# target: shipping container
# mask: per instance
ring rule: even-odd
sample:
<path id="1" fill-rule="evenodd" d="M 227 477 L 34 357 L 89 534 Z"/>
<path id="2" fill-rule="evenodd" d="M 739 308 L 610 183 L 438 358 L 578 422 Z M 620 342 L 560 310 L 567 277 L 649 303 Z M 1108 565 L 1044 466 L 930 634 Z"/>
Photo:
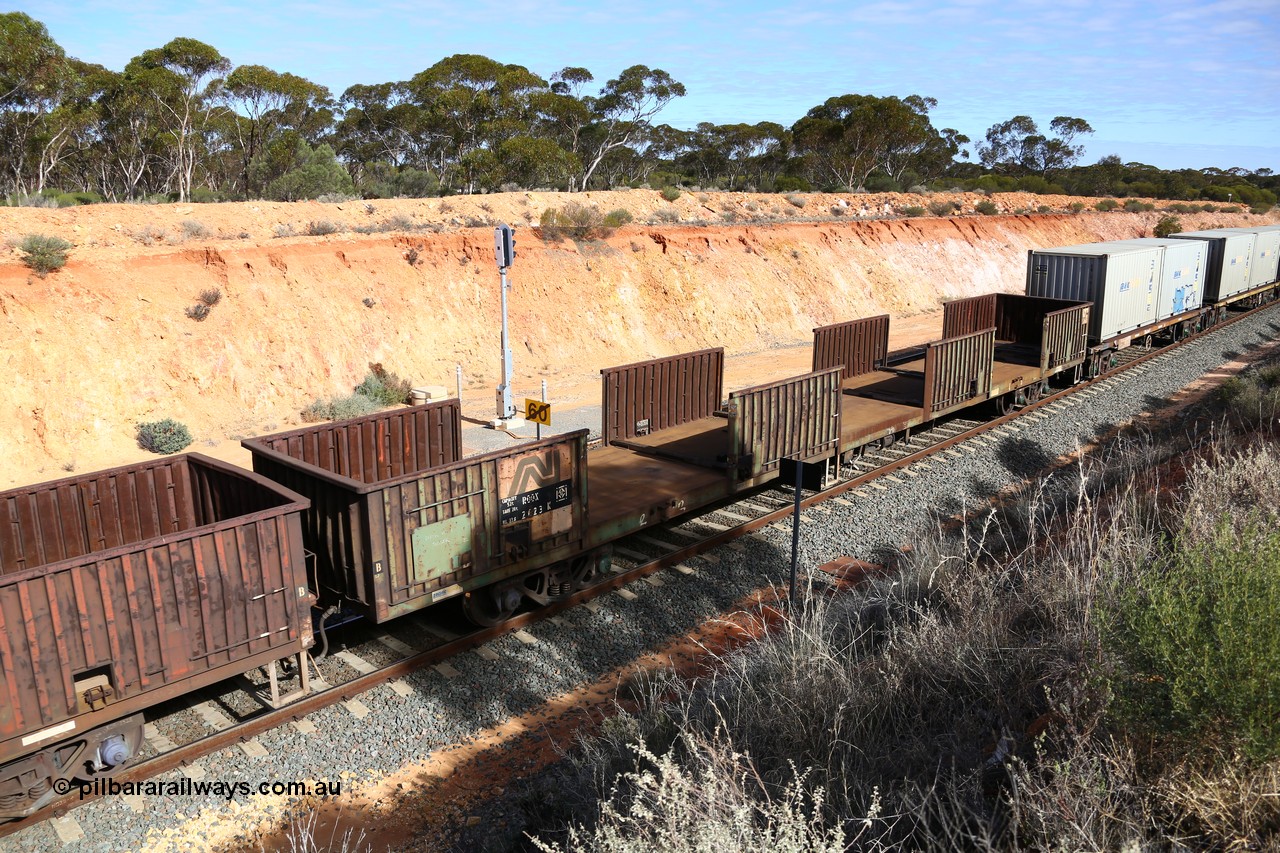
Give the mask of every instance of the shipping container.
<path id="1" fill-rule="evenodd" d="M 0 764 L 29 756 L 0 769 L 0 816 L 28 812 L 51 781 L 98 756 L 123 755 L 136 749 L 142 709 L 255 668 L 301 653 L 312 643 L 311 602 L 301 525 L 306 499 L 262 477 L 199 454 L 187 454 L 0 492 L 0 659 Z"/>
<path id="2" fill-rule="evenodd" d="M 1255 235 L 1249 232 L 1239 232 L 1228 229 L 1219 229 L 1176 233 L 1168 236 L 1172 239 L 1205 241 L 1207 245 L 1206 273 L 1204 281 L 1203 304 L 1211 305 L 1250 289 L 1250 273 Z"/>
<path id="3" fill-rule="evenodd" d="M 252 453 L 254 470 L 310 498 L 313 503 L 304 520 L 304 541 L 317 555 L 317 573 L 322 601 L 340 601 L 378 623 L 459 594 L 564 560 L 580 551 L 585 520 L 587 429 L 418 470 L 408 460 L 391 458 L 403 452 L 404 444 L 391 442 L 386 431 L 372 453 L 387 463 L 362 469 L 367 473 L 388 470 L 404 472 L 379 479 L 357 479 L 333 470 L 343 457 L 331 453 L 306 461 L 298 449 L 309 445 L 294 432 L 245 440 L 241 443 Z M 345 424 L 327 424 L 301 431 L 341 435 Z M 415 456 L 418 463 L 434 458 L 432 452 Z M 395 413 L 411 415 L 422 406 Z"/>
<path id="4" fill-rule="evenodd" d="M 724 348 L 714 348 L 610 368 L 602 370 L 602 435 L 606 443 L 643 436 L 709 417 L 722 406 Z"/>
<path id="5" fill-rule="evenodd" d="M 1088 302 L 1093 306 L 1090 315 L 1090 338 L 1092 343 L 1101 343 L 1152 324 L 1155 320 L 1160 263 L 1162 250 L 1117 243 L 1095 243 L 1029 251 L 1025 294 L 1032 296 Z"/>
<path id="6" fill-rule="evenodd" d="M 1157 304 L 1155 321 L 1159 322 L 1184 313 L 1197 310 L 1202 306 L 1205 275 L 1208 263 L 1208 245 L 1206 241 L 1160 238 L 1140 238 L 1115 243 L 1162 249 L 1162 256 L 1157 291 Z"/>
<path id="7" fill-rule="evenodd" d="M 1254 238 L 1253 248 L 1249 268 L 1249 284 L 1247 290 L 1274 283 L 1280 278 L 1280 226 L 1258 226 L 1224 229 L 1219 230 L 1237 233 L 1253 234 Z"/>
<path id="8" fill-rule="evenodd" d="M 814 372 L 834 367 L 842 367 L 842 380 L 862 375 L 883 366 L 888 352 L 890 316 L 886 314 L 820 327 L 813 330 L 814 338 L 812 368 Z"/>

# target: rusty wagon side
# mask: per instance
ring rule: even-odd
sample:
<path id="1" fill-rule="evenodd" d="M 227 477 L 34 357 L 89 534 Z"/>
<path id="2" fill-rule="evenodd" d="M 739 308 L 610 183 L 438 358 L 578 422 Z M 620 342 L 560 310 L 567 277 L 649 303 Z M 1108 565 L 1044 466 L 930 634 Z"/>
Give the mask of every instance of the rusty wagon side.
<path id="1" fill-rule="evenodd" d="M 461 459 L 456 399 L 244 440 L 255 471 L 310 498 L 312 505 L 304 520 L 304 541 L 317 555 L 317 580 L 322 603 L 343 605 L 379 623 L 447 599 L 544 569 L 580 555 L 586 518 L 586 430 L 465 459 Z M 541 572 L 528 592 L 535 600 L 563 580 Z M 354 454 L 338 452 L 359 434 L 361 467 L 349 464 Z"/>
<path id="2" fill-rule="evenodd" d="M 301 653 L 312 643 L 311 602 L 300 523 L 307 500 L 255 474 L 198 454 L 186 454 L 6 491 L 0 502 L 0 817 L 21 817 L 44 804 L 58 779 L 90 778 L 127 762 L 138 751 L 144 708 L 258 667 Z M 279 704 L 278 684 L 272 679 L 273 699 Z"/>

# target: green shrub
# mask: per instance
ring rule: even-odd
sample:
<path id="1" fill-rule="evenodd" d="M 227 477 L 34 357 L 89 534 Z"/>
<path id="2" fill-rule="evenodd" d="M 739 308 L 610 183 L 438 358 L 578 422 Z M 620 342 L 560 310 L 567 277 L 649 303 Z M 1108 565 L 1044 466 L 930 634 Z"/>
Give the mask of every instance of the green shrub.
<path id="1" fill-rule="evenodd" d="M 1094 206 L 1095 210 L 1102 212 L 1107 212 L 1115 210 L 1120 205 L 1117 201 L 1108 197 L 1097 202 Z"/>
<path id="2" fill-rule="evenodd" d="M 1081 202 L 1072 202 L 1070 205 L 1071 212 L 1077 214 L 1083 211 L 1085 207 L 1085 204 Z"/>
<path id="3" fill-rule="evenodd" d="M 361 383 L 354 389 L 357 394 L 363 395 L 381 406 L 393 405 L 406 403 L 410 400 L 411 383 L 395 374 L 386 370 L 380 363 L 374 363 L 369 365 L 370 371 Z"/>
<path id="4" fill-rule="evenodd" d="M 1140 201 L 1136 199 L 1129 199 L 1124 204 L 1124 210 L 1127 212 L 1140 212 L 1151 211 L 1155 209 L 1154 204 Z"/>
<path id="5" fill-rule="evenodd" d="M 1208 203 L 1199 205 L 1199 211 L 1204 212 L 1213 213 L 1218 212 L 1218 208 L 1214 205 Z"/>
<path id="6" fill-rule="evenodd" d="M 68 251 L 73 248 L 73 244 L 59 237 L 31 234 L 24 237 L 17 247 L 24 256 L 22 261 L 42 278 L 48 273 L 62 268 L 66 264 Z"/>
<path id="7" fill-rule="evenodd" d="M 803 196 L 795 194 L 789 194 L 785 196 L 787 202 L 797 208 L 803 209 L 807 203 L 807 199 Z"/>
<path id="8" fill-rule="evenodd" d="M 604 225 L 609 228 L 616 228 L 632 222 L 633 218 L 632 214 L 626 209 L 615 209 L 607 214 L 604 218 Z"/>
<path id="9" fill-rule="evenodd" d="M 215 191 L 206 187 L 196 187 L 191 190 L 189 201 L 200 204 L 215 203 L 221 200 L 219 194 Z"/>
<path id="10" fill-rule="evenodd" d="M 1227 213 L 1240 213 L 1243 209 L 1238 205 L 1226 205 L 1220 208 L 1220 212 Z"/>
<path id="11" fill-rule="evenodd" d="M 806 178 L 784 175 L 776 178 L 773 184 L 773 190 L 778 193 L 799 192 L 808 192 L 812 191 L 812 185 Z"/>
<path id="12" fill-rule="evenodd" d="M 673 202 L 681 196 L 681 191 L 673 186 L 665 186 L 660 192 L 661 197 L 667 201 Z"/>
<path id="13" fill-rule="evenodd" d="M 546 241 L 557 242 L 567 237 L 577 240 L 582 240 L 608 236 L 612 229 L 606 223 L 605 218 L 596 208 L 575 202 L 570 202 L 560 209 L 548 208 L 542 214 L 539 222 L 541 238 Z"/>
<path id="14" fill-rule="evenodd" d="M 1218 388 L 1216 395 L 1229 417 L 1246 428 L 1260 428 L 1273 426 L 1280 415 L 1280 382 L 1276 382 L 1275 367 L 1270 367 L 1228 379 Z"/>
<path id="15" fill-rule="evenodd" d="M 1274 205 L 1266 203 L 1256 203 L 1251 205 L 1250 212 L 1257 215 L 1263 215 L 1270 211 Z"/>
<path id="16" fill-rule="evenodd" d="M 1252 759 L 1271 760 L 1280 757 L 1280 619 L 1280 534 L 1259 522 L 1238 533 L 1223 519 L 1212 537 L 1200 542 L 1182 532 L 1137 584 L 1121 593 L 1104 635 L 1107 647 L 1137 675 L 1113 680 L 1118 712 L 1135 726 L 1155 732 L 1169 732 L 1191 742 L 1203 737 L 1234 739 Z"/>
<path id="17" fill-rule="evenodd" d="M 362 394 L 354 393 L 341 397 L 314 401 L 300 413 L 304 421 L 313 422 L 328 420 L 344 420 L 372 413 L 378 410 L 379 404 Z"/>
<path id="18" fill-rule="evenodd" d="M 205 238 L 209 236 L 209 232 L 206 226 L 202 223 L 196 220 L 184 220 L 181 227 L 185 237 L 194 239 Z"/>
<path id="19" fill-rule="evenodd" d="M 994 215 L 1000 213 L 998 208 L 993 202 L 984 199 L 976 204 L 974 209 L 977 212 L 984 215 Z"/>
<path id="20" fill-rule="evenodd" d="M 271 181 L 266 190 L 267 198 L 280 201 L 293 201 L 317 198 L 325 194 L 335 193 L 352 198 L 355 192 L 353 182 L 345 166 L 338 161 L 332 147 L 323 144 L 313 149 L 300 140 L 293 156 L 293 165 L 286 173 Z"/>
<path id="21" fill-rule="evenodd" d="M 903 215 L 909 217 L 916 217 L 923 216 L 926 212 L 923 207 L 916 205 L 904 207 L 900 212 Z"/>
<path id="22" fill-rule="evenodd" d="M 197 322 L 203 322 L 211 313 L 209 305 L 198 303 L 185 309 L 185 316 Z"/>
<path id="23" fill-rule="evenodd" d="M 178 452 L 192 443 L 192 437 L 189 430 L 185 425 L 170 418 L 161 421 L 138 424 L 136 440 L 139 446 L 148 451 L 159 454 L 169 454 Z"/>
<path id="24" fill-rule="evenodd" d="M 950 215 L 958 210 L 958 206 L 955 202 L 938 200 L 928 203 L 929 212 L 935 216 L 946 216 Z"/>
<path id="25" fill-rule="evenodd" d="M 1156 225 L 1153 230 L 1154 236 L 1162 238 L 1181 231 L 1182 227 L 1180 221 L 1177 217 L 1169 216 L 1163 216 Z"/>

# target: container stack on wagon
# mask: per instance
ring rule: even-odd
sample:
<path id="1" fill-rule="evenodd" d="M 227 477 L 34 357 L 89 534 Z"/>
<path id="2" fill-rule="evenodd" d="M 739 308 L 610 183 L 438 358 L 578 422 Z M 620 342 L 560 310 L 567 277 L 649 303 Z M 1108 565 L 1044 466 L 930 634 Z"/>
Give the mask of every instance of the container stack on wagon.
<path id="1" fill-rule="evenodd" d="M 295 697 L 280 697 L 274 664 L 279 659 L 297 656 L 304 689 L 306 670 L 300 657 L 312 643 L 311 603 L 300 524 L 308 501 L 267 479 L 195 453 L 88 474 L 0 493 L 0 509 L 6 521 L 0 554 L 0 816 L 15 817 L 30 813 L 52 798 L 54 782 L 107 774 L 136 756 L 141 739 L 143 709 L 258 667 L 271 665 L 273 705 Z"/>
<path id="2" fill-rule="evenodd" d="M 1174 233 L 1169 238 L 1174 239 L 1205 242 L 1207 246 L 1206 270 L 1203 300 L 1205 304 L 1213 304 L 1236 296 L 1250 289 L 1250 268 L 1255 237 L 1251 232 L 1239 232 L 1222 229 Z"/>

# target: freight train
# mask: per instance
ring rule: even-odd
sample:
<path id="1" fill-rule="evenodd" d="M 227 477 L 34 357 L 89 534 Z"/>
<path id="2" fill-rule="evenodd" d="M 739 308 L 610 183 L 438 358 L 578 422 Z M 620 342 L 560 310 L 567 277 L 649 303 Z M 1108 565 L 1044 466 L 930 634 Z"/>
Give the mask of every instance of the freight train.
<path id="1" fill-rule="evenodd" d="M 916 427 L 973 406 L 992 404 L 1001 412 L 1036 401 L 1053 383 L 1070 384 L 1105 370 L 1116 352 L 1133 342 L 1176 338 L 1219 321 L 1235 306 L 1251 307 L 1276 298 L 1280 226 L 1030 251 L 1025 295 L 991 294 L 945 304 L 941 340 L 890 354 L 888 315 L 815 328 L 810 373 L 724 394 L 724 350 L 709 349 L 602 370 L 602 434 L 590 441 L 586 429 L 472 457 L 463 457 L 459 401 L 450 399 L 246 440 L 252 472 L 192 452 L 0 493 L 0 817 L 21 817 L 47 804 L 68 781 L 107 777 L 131 763 L 141 747 L 143 715 L 151 706 L 238 676 L 265 705 L 278 707 L 305 693 L 317 614 L 341 608 L 380 623 L 455 597 L 477 624 L 500 623 L 525 602 L 543 604 L 564 597 L 608 569 L 613 541 L 776 480 L 783 459 L 825 464 L 831 469 L 870 446 L 887 446 Z"/>

